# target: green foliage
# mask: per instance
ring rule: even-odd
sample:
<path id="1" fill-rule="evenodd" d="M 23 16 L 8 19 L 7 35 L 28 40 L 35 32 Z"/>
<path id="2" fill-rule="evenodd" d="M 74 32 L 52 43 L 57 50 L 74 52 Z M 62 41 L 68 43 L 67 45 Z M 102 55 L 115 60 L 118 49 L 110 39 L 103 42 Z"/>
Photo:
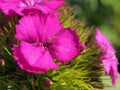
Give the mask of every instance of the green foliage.
<path id="1" fill-rule="evenodd" d="M 110 8 L 106 6 L 101 3 L 101 0 L 66 0 L 68 1 L 70 5 L 74 6 L 74 13 L 75 13 L 77 18 L 79 18 L 89 25 L 92 26 L 90 25 L 100 26 L 102 24 L 107 22 L 107 20 L 109 20 L 111 18 L 109 14 L 110 12 L 112 17 L 113 14 L 111 8 Z"/>
<path id="2" fill-rule="evenodd" d="M 106 5 L 111 6 L 115 12 L 120 13 L 120 9 L 119 11 L 120 5 L 120 0 L 101 0 L 102 3 Z"/>

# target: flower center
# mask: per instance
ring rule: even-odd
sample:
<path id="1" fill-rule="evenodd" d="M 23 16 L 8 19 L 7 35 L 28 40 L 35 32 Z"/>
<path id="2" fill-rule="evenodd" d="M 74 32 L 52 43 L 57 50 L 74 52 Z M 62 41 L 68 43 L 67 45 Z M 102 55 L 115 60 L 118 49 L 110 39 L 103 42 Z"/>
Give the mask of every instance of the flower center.
<path id="1" fill-rule="evenodd" d="M 33 43 L 33 44 L 41 47 L 45 49 L 46 50 L 48 50 L 48 48 L 51 43 L 51 39 L 48 39 L 46 42 L 42 43 L 41 42 L 37 43 Z"/>

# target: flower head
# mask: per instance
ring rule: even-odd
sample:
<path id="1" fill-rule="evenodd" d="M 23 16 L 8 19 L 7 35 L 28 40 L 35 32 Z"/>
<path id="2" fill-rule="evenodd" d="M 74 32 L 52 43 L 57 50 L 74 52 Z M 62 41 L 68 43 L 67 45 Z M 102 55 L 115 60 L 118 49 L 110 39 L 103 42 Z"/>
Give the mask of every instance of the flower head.
<path id="1" fill-rule="evenodd" d="M 117 68 L 118 62 L 118 61 L 115 54 L 116 52 L 111 43 L 105 36 L 106 35 L 104 35 L 100 32 L 98 28 L 96 30 L 96 36 L 95 34 L 96 42 L 100 47 L 102 50 L 104 54 L 102 58 L 102 63 L 104 67 L 106 74 L 106 75 L 110 75 L 112 79 L 112 85 L 116 85 L 116 80 L 119 76 Z"/>
<path id="2" fill-rule="evenodd" d="M 44 73 L 49 69 L 55 69 L 60 67 L 54 62 L 54 58 L 58 60 L 59 62 L 64 63 L 69 60 L 75 57 L 79 54 L 80 48 L 79 42 L 79 38 L 76 33 L 76 32 L 72 30 L 69 28 L 64 29 L 60 24 L 60 21 L 55 18 L 57 17 L 54 16 L 38 14 L 37 14 L 30 16 L 32 15 L 25 16 L 20 20 L 18 25 L 16 25 L 16 33 L 15 37 L 20 41 L 20 45 L 14 45 L 13 50 L 15 60 L 16 60 L 20 67 L 22 69 L 29 72 L 38 73 L 42 72 Z"/>
<path id="3" fill-rule="evenodd" d="M 64 4 L 64 0 L 0 0 L 0 9 L 2 9 L 2 10 L 5 14 L 9 15 L 9 14 L 14 12 L 20 15 L 29 14 L 27 13 L 32 13 L 37 10 L 39 10 L 47 14 L 53 12 L 54 12 L 54 10 Z"/>

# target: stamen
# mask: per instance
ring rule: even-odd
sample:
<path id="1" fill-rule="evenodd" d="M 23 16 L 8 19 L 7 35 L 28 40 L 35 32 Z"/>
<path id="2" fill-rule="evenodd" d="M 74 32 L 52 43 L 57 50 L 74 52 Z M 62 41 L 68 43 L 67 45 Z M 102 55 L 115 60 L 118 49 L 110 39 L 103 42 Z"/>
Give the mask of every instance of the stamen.
<path id="1" fill-rule="evenodd" d="M 46 42 L 46 44 L 50 43 L 52 41 L 50 37 Z"/>

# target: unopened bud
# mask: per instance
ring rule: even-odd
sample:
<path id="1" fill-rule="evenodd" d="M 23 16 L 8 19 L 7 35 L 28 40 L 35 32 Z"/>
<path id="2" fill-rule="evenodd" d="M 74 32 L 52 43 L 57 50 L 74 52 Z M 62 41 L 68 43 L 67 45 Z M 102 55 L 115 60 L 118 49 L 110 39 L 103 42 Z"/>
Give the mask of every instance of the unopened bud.
<path id="1" fill-rule="evenodd" d="M 45 87 L 50 88 L 52 84 L 52 81 L 48 79 L 45 79 L 44 81 Z"/>

